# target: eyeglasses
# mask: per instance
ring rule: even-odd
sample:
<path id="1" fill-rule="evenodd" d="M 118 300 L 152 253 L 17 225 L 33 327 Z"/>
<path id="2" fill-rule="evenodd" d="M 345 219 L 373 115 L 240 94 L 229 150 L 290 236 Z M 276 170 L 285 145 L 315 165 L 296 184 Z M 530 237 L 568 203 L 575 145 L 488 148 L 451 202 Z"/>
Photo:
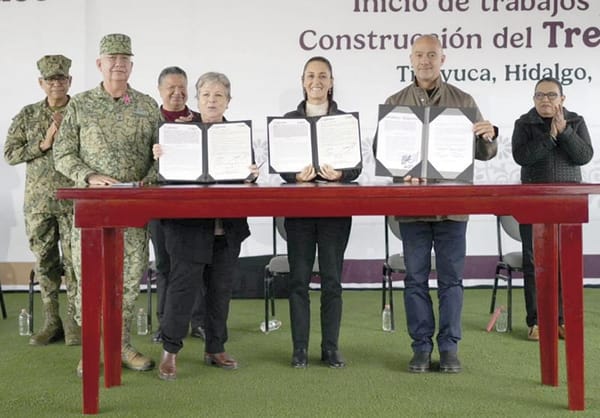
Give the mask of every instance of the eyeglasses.
<path id="1" fill-rule="evenodd" d="M 546 96 L 551 102 L 559 97 L 559 94 L 555 92 L 544 93 L 542 92 L 535 92 L 534 96 L 533 96 L 535 100 L 542 101 Z"/>
<path id="2" fill-rule="evenodd" d="M 50 77 L 44 78 L 44 81 L 49 84 L 58 83 L 56 84 L 61 84 L 66 83 L 69 79 L 69 77 L 63 76 L 52 76 Z"/>

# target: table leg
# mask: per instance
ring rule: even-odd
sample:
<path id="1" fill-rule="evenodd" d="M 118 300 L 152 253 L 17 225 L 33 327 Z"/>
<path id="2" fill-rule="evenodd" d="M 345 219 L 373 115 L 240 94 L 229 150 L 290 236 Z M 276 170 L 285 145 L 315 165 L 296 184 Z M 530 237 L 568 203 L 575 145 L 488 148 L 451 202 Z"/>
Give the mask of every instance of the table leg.
<path id="1" fill-rule="evenodd" d="M 558 386 L 558 226 L 554 224 L 534 224 L 533 229 L 536 285 L 537 293 L 537 310 L 540 339 L 539 343 L 541 367 L 541 380 L 544 385 Z"/>
<path id="2" fill-rule="evenodd" d="M 566 337 L 565 343 L 567 370 L 567 378 L 569 405 L 569 410 L 584 410 L 585 406 L 584 395 L 585 390 L 584 375 L 584 329 L 583 306 L 583 270 L 582 247 L 582 228 L 580 224 L 560 225 L 560 265 Z"/>
<path id="3" fill-rule="evenodd" d="M 103 266 L 102 261 L 102 229 L 81 228 L 81 257 L 82 263 L 81 267 L 82 307 L 82 349 L 83 371 L 83 414 L 97 414 L 99 410 L 99 377 L 100 345 L 100 312 L 102 301 Z"/>
<path id="4" fill-rule="evenodd" d="M 123 229 L 104 229 L 103 238 L 104 255 L 103 259 L 105 276 L 103 291 L 103 319 L 105 371 L 104 383 L 107 388 L 121 385 L 121 355 L 122 321 L 123 277 Z"/>

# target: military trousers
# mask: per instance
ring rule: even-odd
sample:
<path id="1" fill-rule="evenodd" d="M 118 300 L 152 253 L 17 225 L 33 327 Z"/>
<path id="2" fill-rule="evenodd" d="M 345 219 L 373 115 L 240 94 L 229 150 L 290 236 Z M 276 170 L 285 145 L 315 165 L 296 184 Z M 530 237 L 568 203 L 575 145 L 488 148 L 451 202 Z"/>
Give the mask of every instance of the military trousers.
<path id="1" fill-rule="evenodd" d="M 123 291 L 122 316 L 124 329 L 130 329 L 131 321 L 135 314 L 135 306 L 139 293 L 139 284 L 141 278 L 148 268 L 149 257 L 148 244 L 148 234 L 146 228 L 125 228 L 124 233 L 123 285 Z M 72 239 L 72 250 L 74 271 L 77 279 L 78 291 L 75 302 L 76 310 L 75 320 L 81 325 L 81 230 L 78 228 L 73 228 Z"/>
<path id="2" fill-rule="evenodd" d="M 50 213 L 26 213 L 25 218 L 25 224 L 30 248 L 36 259 L 35 270 L 35 277 L 39 284 L 42 301 L 44 306 L 57 297 L 63 276 L 69 303 L 73 303 L 77 293 L 77 286 L 73 271 L 71 245 L 72 219 L 73 215 L 69 212 L 56 214 Z"/>

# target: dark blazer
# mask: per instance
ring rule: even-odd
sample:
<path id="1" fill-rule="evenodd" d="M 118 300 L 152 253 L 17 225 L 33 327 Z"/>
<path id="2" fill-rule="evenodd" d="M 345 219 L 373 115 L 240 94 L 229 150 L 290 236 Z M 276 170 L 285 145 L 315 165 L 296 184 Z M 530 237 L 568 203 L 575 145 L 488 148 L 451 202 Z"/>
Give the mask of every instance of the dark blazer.
<path id="1" fill-rule="evenodd" d="M 165 236 L 166 246 L 170 254 L 189 262 L 204 263 L 209 263 L 212 261 L 215 238 L 214 232 L 215 226 L 215 219 L 165 219 L 161 221 L 165 231 Z M 225 237 L 229 249 L 234 252 L 236 257 L 239 252 L 242 241 L 248 237 L 250 233 L 246 218 L 235 218 L 233 219 L 223 219 L 223 227 L 225 231 Z"/>
<path id="2" fill-rule="evenodd" d="M 165 235 L 166 247 L 170 254 L 176 254 L 178 258 L 191 262 L 204 263 L 209 263 L 212 261 L 215 238 L 214 232 L 215 226 L 215 219 L 163 219 L 161 222 L 165 230 Z M 225 236 L 229 250 L 235 252 L 237 258 L 241 244 L 250 234 L 248 223 L 246 218 L 234 218 L 232 219 L 222 219 Z M 201 121 L 201 115 L 196 112 L 192 112 L 194 115 L 194 120 Z"/>
<path id="3" fill-rule="evenodd" d="M 348 169 L 342 170 L 342 177 L 340 182 L 350 182 L 358 177 L 361 173 L 361 169 L 355 168 L 353 169 Z M 304 100 L 298 105 L 297 110 L 286 113 L 283 117 L 306 117 L 306 101 Z M 335 101 L 330 101 L 327 115 L 345 114 L 346 112 L 339 109 Z M 284 174 L 280 174 L 283 179 L 288 183 L 295 183 L 296 181 L 295 173 L 286 173 Z M 328 181 L 317 175 L 313 182 L 318 180 L 323 181 Z"/>

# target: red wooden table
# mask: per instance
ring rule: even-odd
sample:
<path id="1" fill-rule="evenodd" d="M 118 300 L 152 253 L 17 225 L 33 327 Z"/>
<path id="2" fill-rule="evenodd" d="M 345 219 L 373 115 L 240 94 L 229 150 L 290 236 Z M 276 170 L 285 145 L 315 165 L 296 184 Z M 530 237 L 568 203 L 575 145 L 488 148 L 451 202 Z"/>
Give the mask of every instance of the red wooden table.
<path id="1" fill-rule="evenodd" d="M 276 186 L 238 185 L 136 187 L 108 187 L 59 189 L 58 198 L 74 200 L 75 226 L 82 229 L 82 303 L 83 413 L 94 414 L 99 412 L 99 371 L 101 325 L 104 338 L 104 386 L 109 387 L 121 385 L 121 364 L 120 360 L 123 252 L 123 227 L 142 227 L 152 218 L 196 218 L 258 216 L 316 216 L 482 214 L 513 215 L 521 222 L 534 224 L 534 237 L 540 343 L 541 380 L 544 385 L 558 386 L 558 296 L 558 270 L 561 270 L 566 340 L 568 407 L 572 410 L 584 410 L 584 376 L 582 224 L 588 221 L 588 195 L 600 193 L 600 185 L 588 184 L 482 185 L 445 184 L 411 185 L 285 185 Z"/>

